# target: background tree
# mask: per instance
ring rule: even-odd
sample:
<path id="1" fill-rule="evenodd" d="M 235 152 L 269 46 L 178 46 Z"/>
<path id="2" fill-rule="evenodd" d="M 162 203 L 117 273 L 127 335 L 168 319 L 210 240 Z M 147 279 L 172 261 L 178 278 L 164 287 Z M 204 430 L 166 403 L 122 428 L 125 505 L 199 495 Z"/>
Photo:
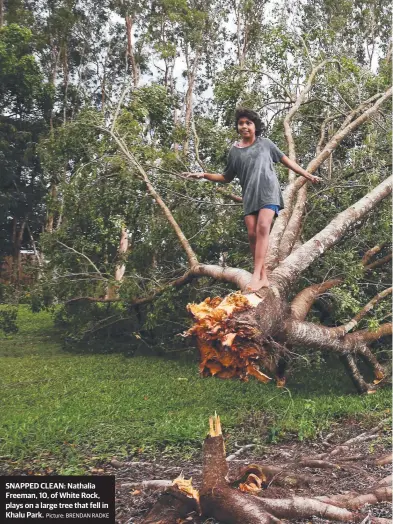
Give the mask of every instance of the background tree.
<path id="1" fill-rule="evenodd" d="M 45 93 L 41 71 L 34 55 L 34 45 L 31 31 L 11 23 L 0 30 L 0 149 L 1 167 L 0 192 L 1 197 L 0 230 L 2 248 L 2 256 L 11 255 L 13 260 L 12 279 L 15 284 L 19 283 L 20 267 L 20 252 L 22 247 L 31 246 L 40 230 L 43 214 L 42 201 L 46 192 L 43 184 L 42 171 L 36 147 L 40 135 L 45 129 L 45 121 L 43 115 L 43 101 Z"/>

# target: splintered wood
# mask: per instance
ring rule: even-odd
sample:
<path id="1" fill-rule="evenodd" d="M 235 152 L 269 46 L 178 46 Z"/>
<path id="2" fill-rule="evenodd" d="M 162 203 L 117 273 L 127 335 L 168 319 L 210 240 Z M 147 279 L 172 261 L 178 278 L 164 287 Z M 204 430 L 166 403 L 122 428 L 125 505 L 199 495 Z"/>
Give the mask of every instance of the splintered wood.
<path id="1" fill-rule="evenodd" d="M 381 524 L 390 524 L 390 520 L 374 516 L 367 506 L 392 502 L 391 475 L 377 481 L 367 468 L 346 464 L 348 457 L 342 456 L 340 463 L 330 463 L 312 456 L 302 457 L 295 454 L 291 461 L 285 460 L 285 464 L 280 465 L 250 464 L 241 468 L 235 476 L 229 476 L 228 460 L 226 456 L 220 418 L 215 414 L 209 421 L 209 433 L 203 443 L 203 458 L 202 481 L 199 491 L 192 486 L 191 479 L 186 481 L 182 475 L 174 480 L 172 485 L 165 490 L 143 521 L 143 524 L 177 524 L 215 519 L 222 524 L 279 524 L 291 520 L 296 521 L 316 518 L 338 522 Z M 306 488 L 320 483 L 321 476 L 308 470 L 326 469 L 326 464 L 332 469 L 353 471 L 357 482 L 363 487 L 363 491 L 332 494 L 303 496 Z M 369 440 L 371 436 L 378 436 L 387 424 L 382 424 L 345 442 L 345 446 L 353 445 L 357 447 L 359 443 Z M 384 464 L 393 458 L 390 454 L 377 458 L 369 457 L 368 465 L 375 464 Z M 333 445 L 325 454 L 330 457 L 335 456 L 337 449 L 345 447 Z M 305 469 L 309 471 L 303 474 L 298 472 Z M 361 456 L 360 460 L 364 463 L 366 457 Z"/>
<path id="2" fill-rule="evenodd" d="M 188 479 L 187 481 L 182 474 L 173 481 L 173 486 L 175 486 L 183 493 L 188 497 L 194 499 L 199 505 L 199 494 L 198 490 L 193 487 L 192 484 L 192 478 Z"/>
<path id="3" fill-rule="evenodd" d="M 215 376 L 225 379 L 237 377 L 247 381 L 250 374 L 265 384 L 272 379 L 258 368 L 262 365 L 267 364 L 270 357 L 267 351 L 260 347 L 253 341 L 253 337 L 260 334 L 246 322 L 234 321 L 234 315 L 250 309 L 256 306 L 251 303 L 247 297 L 239 293 L 233 293 L 223 299 L 219 297 L 209 298 L 199 304 L 189 304 L 187 308 L 196 323 L 186 332 L 184 336 L 195 336 L 200 354 L 200 372 L 205 376 Z"/>
<path id="4" fill-rule="evenodd" d="M 210 437 L 214 437 L 221 436 L 222 434 L 221 424 L 220 417 L 216 414 L 215 413 L 214 417 L 209 417 L 209 433 Z"/>

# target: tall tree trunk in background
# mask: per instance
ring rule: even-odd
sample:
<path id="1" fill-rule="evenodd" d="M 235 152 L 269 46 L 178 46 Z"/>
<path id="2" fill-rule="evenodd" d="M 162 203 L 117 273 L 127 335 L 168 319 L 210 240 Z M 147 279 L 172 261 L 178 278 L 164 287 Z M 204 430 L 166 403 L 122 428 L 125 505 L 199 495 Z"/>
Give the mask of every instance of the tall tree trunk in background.
<path id="1" fill-rule="evenodd" d="M 4 20 L 4 0 L 0 0 L 0 30 L 3 26 Z"/>
<path id="2" fill-rule="evenodd" d="M 59 51 L 53 41 L 52 37 L 50 37 L 51 52 L 52 60 L 52 64 L 50 79 L 49 77 L 49 82 L 52 87 L 53 91 L 55 91 L 56 87 L 57 74 L 59 55 Z M 50 110 L 50 127 L 52 133 L 54 128 L 53 123 L 53 101 Z"/>
<path id="3" fill-rule="evenodd" d="M 121 231 L 119 244 L 116 257 L 119 262 L 115 269 L 114 282 L 110 283 L 107 288 L 106 299 L 110 300 L 117 298 L 119 285 L 123 279 L 125 272 L 124 258 L 129 248 L 128 234 L 126 226 L 123 224 Z M 134 88 L 137 88 L 139 84 L 140 74 L 139 67 L 135 59 L 134 50 L 132 42 L 132 36 L 133 20 L 131 16 L 125 15 L 126 32 L 127 40 L 127 48 L 126 53 L 128 66 L 132 74 L 132 80 Z"/>
<path id="4" fill-rule="evenodd" d="M 69 78 L 68 61 L 67 44 L 65 44 L 63 50 L 63 66 L 64 88 L 63 111 L 63 124 L 66 124 L 67 120 L 67 110 L 68 92 Z"/>
<path id="5" fill-rule="evenodd" d="M 248 20 L 246 16 L 242 15 L 241 10 L 241 3 L 237 4 L 239 5 L 235 5 L 236 21 L 236 32 L 237 52 L 238 64 L 240 68 L 244 68 L 248 49 L 249 38 L 248 37 L 249 29 Z"/>
<path id="6" fill-rule="evenodd" d="M 18 286 L 20 282 L 22 273 L 21 262 L 21 249 L 23 238 L 24 231 L 26 226 L 26 221 L 27 220 L 23 219 L 18 230 L 18 221 L 14 216 L 13 223 L 13 236 L 12 234 L 13 242 L 13 252 L 12 269 L 12 273 L 11 280 L 14 285 Z"/>
<path id="7" fill-rule="evenodd" d="M 117 258 L 119 262 L 115 269 L 114 280 L 116 282 L 111 282 L 108 286 L 106 296 L 105 298 L 109 300 L 117 298 L 118 294 L 118 287 L 122 280 L 125 273 L 125 267 L 124 258 L 127 253 L 129 247 L 128 232 L 124 225 L 121 230 L 121 235 L 119 245 L 117 252 Z"/>
<path id="8" fill-rule="evenodd" d="M 45 232 L 53 233 L 54 224 L 54 214 L 53 207 L 55 200 L 57 196 L 57 186 L 53 178 L 52 178 L 49 191 L 50 197 L 50 204 L 48 208 L 46 221 L 45 228 Z M 59 51 L 53 40 L 50 36 L 51 54 L 52 58 L 51 71 L 49 82 L 52 88 L 54 93 L 56 89 L 57 72 L 58 68 L 59 55 Z M 54 105 L 52 100 L 50 111 L 50 120 L 49 118 L 51 136 L 53 136 L 54 131 L 53 116 L 54 118 L 53 109 Z"/>
<path id="9" fill-rule="evenodd" d="M 127 62 L 132 72 L 133 82 L 133 86 L 138 88 L 140 75 L 139 67 L 135 59 L 134 50 L 132 42 L 132 36 L 133 18 L 126 14 L 125 19 L 126 24 L 127 46 Z"/>
<path id="10" fill-rule="evenodd" d="M 184 155 L 188 154 L 189 145 L 190 129 L 192 113 L 193 97 L 193 93 L 195 85 L 196 75 L 199 63 L 200 53 L 199 48 L 195 52 L 195 56 L 191 62 L 188 50 L 188 46 L 186 44 L 185 50 L 185 54 L 187 66 L 187 72 L 188 86 L 185 99 L 185 129 L 186 135 L 185 139 L 183 143 L 183 149 Z"/>
<path id="11" fill-rule="evenodd" d="M 54 228 L 54 212 L 53 207 L 57 197 L 57 186 L 54 180 L 51 181 L 50 192 L 50 203 L 47 215 L 46 225 L 45 228 L 45 232 L 52 233 Z"/>

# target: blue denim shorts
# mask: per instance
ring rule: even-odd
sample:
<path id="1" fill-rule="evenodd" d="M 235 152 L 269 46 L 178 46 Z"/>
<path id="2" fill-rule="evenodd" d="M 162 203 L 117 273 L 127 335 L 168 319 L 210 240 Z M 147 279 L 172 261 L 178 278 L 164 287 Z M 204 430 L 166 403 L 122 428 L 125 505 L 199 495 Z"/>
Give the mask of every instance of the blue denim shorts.
<path id="1" fill-rule="evenodd" d="M 274 211 L 276 217 L 278 216 L 280 209 L 280 205 L 268 204 L 264 206 L 260 209 L 270 209 Z M 244 216 L 251 215 L 255 215 L 259 213 L 259 210 L 249 213 L 246 215 Z"/>

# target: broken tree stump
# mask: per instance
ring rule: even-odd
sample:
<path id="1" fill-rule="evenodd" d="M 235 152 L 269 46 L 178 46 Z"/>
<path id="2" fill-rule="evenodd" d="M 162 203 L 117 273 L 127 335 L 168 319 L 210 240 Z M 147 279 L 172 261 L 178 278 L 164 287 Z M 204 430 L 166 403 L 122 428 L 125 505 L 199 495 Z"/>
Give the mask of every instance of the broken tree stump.
<path id="1" fill-rule="evenodd" d="M 294 468 L 304 470 L 319 469 L 336 471 L 342 469 L 341 464 L 329 463 L 329 468 L 324 467 L 325 463 L 312 457 L 307 460 L 303 458 L 289 462 L 284 466 L 278 466 L 252 464 L 241 468 L 235 480 L 230 481 L 228 477 L 229 471 L 225 451 L 225 446 L 219 417 L 215 416 L 209 419 L 210 431 L 203 444 L 203 463 L 202 484 L 199 491 L 192 486 L 191 482 L 180 477 L 176 479 L 171 487 L 166 489 L 145 519 L 142 524 L 178 524 L 186 518 L 192 521 L 192 515 L 198 515 L 204 518 L 215 518 L 222 524 L 263 524 L 280 523 L 281 519 L 290 520 L 308 519 L 314 516 L 327 520 L 361 523 L 366 521 L 372 524 L 388 524 L 390 520 L 361 513 L 363 506 L 392 501 L 392 491 L 389 485 L 392 477 L 386 477 L 378 482 L 374 479 L 370 487 L 362 492 L 353 492 L 342 494 L 329 494 L 322 496 L 292 496 L 291 491 L 294 487 L 303 489 L 320 479 L 309 473 L 298 473 Z M 275 495 L 269 498 L 269 489 L 272 484 L 278 485 L 283 495 L 279 498 Z M 354 446 L 357 441 L 353 439 Z M 375 464 L 378 460 L 373 459 Z"/>

